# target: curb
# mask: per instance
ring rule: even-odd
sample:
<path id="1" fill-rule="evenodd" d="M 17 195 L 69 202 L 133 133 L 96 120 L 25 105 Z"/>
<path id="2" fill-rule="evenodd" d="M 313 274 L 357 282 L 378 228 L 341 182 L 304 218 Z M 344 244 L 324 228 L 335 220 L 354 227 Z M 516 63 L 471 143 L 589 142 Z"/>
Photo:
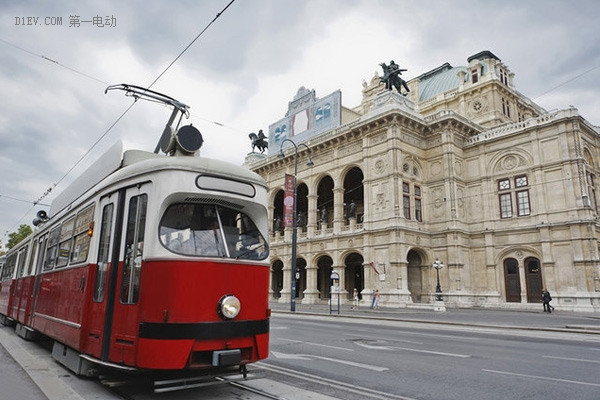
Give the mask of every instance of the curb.
<path id="1" fill-rule="evenodd" d="M 290 312 L 290 311 L 272 310 L 272 314 L 279 314 L 328 317 L 339 318 L 361 319 L 377 321 L 377 320 L 427 324 L 435 324 L 451 326 L 503 329 L 514 330 L 542 331 L 551 332 L 574 333 L 596 335 L 600 335 L 600 327 L 595 326 L 575 325 L 567 325 L 563 328 L 541 327 L 522 326 L 512 325 L 503 325 L 481 324 L 465 322 L 449 321 L 435 321 L 419 319 L 408 319 L 395 317 L 383 316 L 349 315 L 343 314 L 330 314 L 301 311 Z"/>

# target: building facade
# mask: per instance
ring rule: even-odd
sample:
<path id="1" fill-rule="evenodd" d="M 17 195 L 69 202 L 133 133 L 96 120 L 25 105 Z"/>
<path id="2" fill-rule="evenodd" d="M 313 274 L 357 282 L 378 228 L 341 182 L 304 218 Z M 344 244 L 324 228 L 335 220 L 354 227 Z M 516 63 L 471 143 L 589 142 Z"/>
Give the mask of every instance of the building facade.
<path id="1" fill-rule="evenodd" d="M 467 66 L 453 67 L 447 63 L 408 82 L 409 93 L 386 90 L 377 72 L 370 82 L 363 82 L 363 101 L 352 110 L 337 104 L 337 93 L 319 100 L 314 93 L 301 87 L 284 118 L 269 128 L 269 154 L 249 153 L 245 164 L 265 179 L 270 189 L 268 210 L 273 222 L 270 242 L 272 274 L 271 297 L 287 304 L 291 299 L 291 279 L 296 279 L 296 302 L 307 304 L 329 302 L 331 272 L 339 274 L 342 300 L 350 303 L 354 287 L 362 294 L 362 305 L 369 305 L 373 291 L 379 289 L 381 307 L 427 307 L 433 304 L 438 272 L 445 305 L 456 307 L 496 307 L 520 309 L 540 309 L 541 289 L 548 288 L 558 309 L 581 311 L 600 311 L 600 265 L 597 179 L 600 173 L 600 129 L 587 122 L 574 108 L 547 112 L 515 89 L 513 72 L 492 52 L 484 51 L 467 58 Z M 285 176 L 296 174 L 296 220 L 296 277 L 291 275 L 293 227 L 283 225 Z M 328 112 L 331 120 L 320 129 L 316 122 Z M 295 120 L 301 121 L 298 134 L 281 126 L 295 124 Z M 445 266 L 437 271 L 433 266 L 436 260 Z"/>

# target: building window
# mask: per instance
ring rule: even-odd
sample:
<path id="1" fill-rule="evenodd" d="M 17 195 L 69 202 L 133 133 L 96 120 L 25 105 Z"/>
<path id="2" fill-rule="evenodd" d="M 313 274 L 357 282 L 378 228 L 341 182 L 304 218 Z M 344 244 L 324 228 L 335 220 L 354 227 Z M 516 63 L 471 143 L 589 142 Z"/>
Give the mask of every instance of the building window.
<path id="1" fill-rule="evenodd" d="M 500 208 L 501 218 L 508 218 L 512 217 L 512 209 L 511 196 L 510 192 L 505 194 L 500 194 L 499 198 L 500 200 Z"/>
<path id="2" fill-rule="evenodd" d="M 417 221 L 422 222 L 422 211 L 421 200 L 420 198 L 416 198 L 415 201 L 415 217 Z"/>
<path id="3" fill-rule="evenodd" d="M 410 196 L 405 196 L 407 195 L 403 196 L 403 203 L 404 217 L 407 219 L 411 219 L 410 210 Z"/>
<path id="4" fill-rule="evenodd" d="M 513 193 L 514 192 L 515 201 L 517 212 L 517 216 L 527 216 L 531 214 L 531 206 L 528 185 L 528 179 L 526 175 L 519 175 L 514 178 L 514 191 L 512 190 L 511 183 L 511 179 L 507 178 L 498 181 L 500 216 L 502 218 L 511 218 L 513 215 L 512 201 Z"/>
<path id="5" fill-rule="evenodd" d="M 478 81 L 478 73 L 477 69 L 473 69 L 472 71 L 471 69 L 471 79 L 473 84 L 477 83 Z"/>
<path id="6" fill-rule="evenodd" d="M 410 184 L 406 182 L 402 182 L 403 200 L 403 213 L 405 218 L 407 219 L 411 219 L 410 197 Z"/>
<path id="7" fill-rule="evenodd" d="M 421 194 L 421 190 L 420 186 L 415 185 L 414 187 L 415 205 L 415 219 L 420 222 L 422 222 L 422 211 Z"/>
<path id="8" fill-rule="evenodd" d="M 517 204 L 517 212 L 519 216 L 525 216 L 530 215 L 530 209 L 529 194 L 528 190 L 523 190 L 525 191 L 520 191 L 516 192 Z"/>
<path id="9" fill-rule="evenodd" d="M 515 178 L 515 187 L 517 187 L 518 188 L 527 186 L 528 184 L 527 176 L 525 175 L 521 176 L 519 176 Z"/>
<path id="10" fill-rule="evenodd" d="M 595 175 L 588 172 L 588 195 L 590 199 L 590 205 L 596 213 L 597 214 L 598 212 L 596 196 L 595 183 Z"/>
<path id="11" fill-rule="evenodd" d="M 500 69 L 500 81 L 504 84 L 508 86 L 508 75 L 506 71 L 502 69 Z"/>
<path id="12" fill-rule="evenodd" d="M 502 99 L 502 106 L 503 114 L 507 116 L 508 117 L 510 117 L 510 106 L 508 100 L 505 100 L 503 97 Z"/>

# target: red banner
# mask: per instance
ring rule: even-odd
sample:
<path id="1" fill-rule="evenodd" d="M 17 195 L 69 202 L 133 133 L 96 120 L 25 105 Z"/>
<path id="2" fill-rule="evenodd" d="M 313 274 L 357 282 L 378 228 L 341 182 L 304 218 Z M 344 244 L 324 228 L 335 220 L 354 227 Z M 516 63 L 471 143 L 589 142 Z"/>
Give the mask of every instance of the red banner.
<path id="1" fill-rule="evenodd" d="M 293 175 L 285 174 L 284 197 L 283 205 L 284 221 L 284 227 L 294 227 L 294 212 L 293 214 L 294 206 L 294 198 L 295 178 Z"/>

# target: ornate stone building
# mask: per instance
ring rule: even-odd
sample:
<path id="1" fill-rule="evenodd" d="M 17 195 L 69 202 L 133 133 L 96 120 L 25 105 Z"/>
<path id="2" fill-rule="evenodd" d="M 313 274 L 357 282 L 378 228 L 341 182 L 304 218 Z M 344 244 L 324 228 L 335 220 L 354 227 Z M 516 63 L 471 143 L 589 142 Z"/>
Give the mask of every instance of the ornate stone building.
<path id="1" fill-rule="evenodd" d="M 349 301 L 354 288 L 361 292 L 364 306 L 370 304 L 372 290 L 379 289 L 382 307 L 424 307 L 433 304 L 436 284 L 435 259 L 445 263 L 439 274 L 445 305 L 460 307 L 499 307 L 521 309 L 540 309 L 541 290 L 548 287 L 559 310 L 600 311 L 600 271 L 597 181 L 599 174 L 600 130 L 581 117 L 575 108 L 547 112 L 515 89 L 512 71 L 491 52 L 485 51 L 469 57 L 467 66 L 453 67 L 447 63 L 408 82 L 409 94 L 386 90 L 377 72 L 370 82 L 363 82 L 363 101 L 352 110 L 341 106 L 341 95 L 318 100 L 314 92 L 301 88 L 289 107 L 288 115 L 269 129 L 269 155 L 249 153 L 245 165 L 265 178 L 271 190 L 268 210 L 274 222 L 270 239 L 272 274 L 271 297 L 287 304 L 291 299 L 292 227 L 281 227 L 284 209 L 284 176 L 297 170 L 297 301 L 306 304 L 327 302 L 330 295 L 330 273 L 338 272 L 344 301 Z"/>

